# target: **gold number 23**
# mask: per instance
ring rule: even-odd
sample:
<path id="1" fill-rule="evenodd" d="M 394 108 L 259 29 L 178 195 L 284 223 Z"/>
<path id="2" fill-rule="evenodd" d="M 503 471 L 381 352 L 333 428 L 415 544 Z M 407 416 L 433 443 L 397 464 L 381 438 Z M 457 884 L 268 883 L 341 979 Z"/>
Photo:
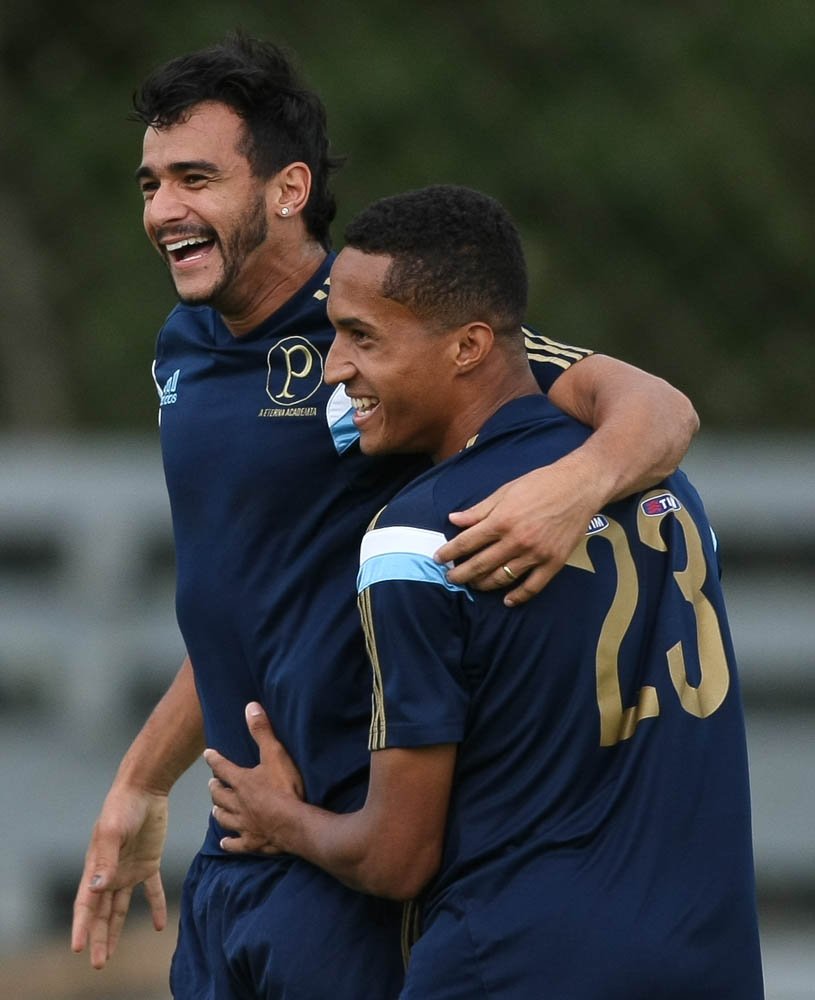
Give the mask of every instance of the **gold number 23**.
<path id="1" fill-rule="evenodd" d="M 687 511 L 673 496 L 662 491 L 652 491 L 643 497 L 638 510 L 638 531 L 641 542 L 658 551 L 668 551 L 659 531 L 661 520 L 669 514 L 675 517 L 684 535 L 687 558 L 687 565 L 673 574 L 681 594 L 693 610 L 701 678 L 698 686 L 692 685 L 687 676 L 683 643 L 679 641 L 666 651 L 668 670 L 682 707 L 697 718 L 707 718 L 720 707 L 728 691 L 730 676 L 719 621 L 714 608 L 701 589 L 708 574 L 698 528 Z M 639 689 L 636 704 L 624 708 L 619 675 L 619 653 L 625 635 L 632 622 L 639 597 L 639 580 L 627 536 L 618 522 L 606 517 L 607 525 L 602 532 L 586 536 L 568 560 L 568 565 L 594 573 L 595 568 L 588 551 L 589 540 L 602 539 L 611 545 L 617 573 L 617 587 L 600 633 L 596 653 L 596 679 L 600 724 L 600 746 L 612 746 L 631 737 L 640 721 L 661 714 L 656 687 L 644 686 Z M 658 501 L 663 498 L 673 501 L 656 514 L 644 512 L 649 501 Z"/>

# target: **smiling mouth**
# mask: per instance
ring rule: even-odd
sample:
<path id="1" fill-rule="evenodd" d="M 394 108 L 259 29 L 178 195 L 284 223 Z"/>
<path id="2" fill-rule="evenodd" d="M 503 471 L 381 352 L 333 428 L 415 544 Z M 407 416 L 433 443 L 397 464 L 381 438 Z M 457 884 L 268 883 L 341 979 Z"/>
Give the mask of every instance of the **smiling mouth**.
<path id="1" fill-rule="evenodd" d="M 364 397 L 350 397 L 351 402 L 355 412 L 355 416 L 361 417 L 365 417 L 378 407 L 380 402 L 378 398 L 366 396 Z"/>
<path id="2" fill-rule="evenodd" d="M 200 260 L 209 254 L 216 243 L 213 238 L 200 236 L 191 236 L 163 244 L 163 248 L 169 259 L 175 264 L 190 263 Z"/>

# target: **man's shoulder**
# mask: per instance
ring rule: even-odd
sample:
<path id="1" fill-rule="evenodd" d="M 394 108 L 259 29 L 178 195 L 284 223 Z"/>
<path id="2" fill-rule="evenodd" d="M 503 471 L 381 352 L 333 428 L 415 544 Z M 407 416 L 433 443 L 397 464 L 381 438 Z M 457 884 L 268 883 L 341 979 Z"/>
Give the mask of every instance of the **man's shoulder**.
<path id="1" fill-rule="evenodd" d="M 216 311 L 207 305 L 191 305 L 179 301 L 170 311 L 160 329 L 159 337 L 163 339 L 168 337 L 195 338 L 206 334 L 211 336 L 214 327 L 219 321 L 219 317 Z"/>
<path id="2" fill-rule="evenodd" d="M 374 527 L 390 527 L 396 525 L 409 525 L 435 531 L 444 530 L 447 515 L 439 508 L 436 497 L 438 485 L 446 470 L 443 466 L 434 466 L 420 475 L 403 488 L 382 511 L 375 521 Z"/>
<path id="3" fill-rule="evenodd" d="M 555 407 L 542 394 L 517 399 L 502 407 L 482 428 L 478 435 L 460 452 L 435 467 L 399 494 L 411 503 L 421 503 L 446 522 L 448 513 L 453 510 L 460 510 L 480 501 L 505 484 L 534 470 L 554 463 L 583 444 L 592 431 Z"/>
<path id="4" fill-rule="evenodd" d="M 376 583 L 412 581 L 440 585 L 448 591 L 465 591 L 461 586 L 450 584 L 446 578 L 447 567 L 435 561 L 435 553 L 456 532 L 446 515 L 439 507 L 434 496 L 434 487 L 439 475 L 434 468 L 409 485 L 380 512 L 363 538 L 360 551 L 360 567 L 357 583 L 359 593 Z"/>

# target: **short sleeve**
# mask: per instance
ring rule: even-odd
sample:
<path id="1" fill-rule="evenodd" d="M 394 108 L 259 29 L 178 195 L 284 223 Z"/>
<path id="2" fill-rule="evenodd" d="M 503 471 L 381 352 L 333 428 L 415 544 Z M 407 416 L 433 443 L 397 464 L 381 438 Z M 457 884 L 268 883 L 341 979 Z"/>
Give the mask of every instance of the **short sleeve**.
<path id="1" fill-rule="evenodd" d="M 589 349 L 561 344 L 539 333 L 530 327 L 524 326 L 523 331 L 526 351 L 534 375 L 540 387 L 544 392 L 548 392 L 560 374 L 576 362 L 594 353 Z"/>
<path id="2" fill-rule="evenodd" d="M 369 745 L 371 750 L 393 747 L 413 747 L 461 741 L 469 704 L 468 683 L 462 667 L 462 653 L 467 626 L 467 605 L 473 601 L 467 589 L 452 585 L 446 581 L 446 567 L 434 563 L 432 554 L 446 539 L 442 533 L 414 527 L 394 526 L 369 530 L 363 541 L 358 586 L 360 611 L 373 673 L 372 718 Z"/>

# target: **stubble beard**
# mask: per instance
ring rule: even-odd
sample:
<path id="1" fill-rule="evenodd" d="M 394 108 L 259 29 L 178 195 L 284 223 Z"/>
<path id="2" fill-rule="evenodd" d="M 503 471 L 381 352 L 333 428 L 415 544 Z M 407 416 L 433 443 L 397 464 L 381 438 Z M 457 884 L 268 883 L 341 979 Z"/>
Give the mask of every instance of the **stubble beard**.
<path id="1" fill-rule="evenodd" d="M 222 273 L 212 288 L 205 292 L 184 294 L 176 287 L 176 293 L 181 302 L 191 305 L 208 305 L 222 312 L 227 311 L 230 304 L 230 293 L 240 276 L 249 255 L 264 243 L 268 236 L 268 222 L 265 209 L 265 201 L 263 195 L 258 195 L 234 225 L 227 237 L 223 240 L 213 232 L 222 260 Z"/>

